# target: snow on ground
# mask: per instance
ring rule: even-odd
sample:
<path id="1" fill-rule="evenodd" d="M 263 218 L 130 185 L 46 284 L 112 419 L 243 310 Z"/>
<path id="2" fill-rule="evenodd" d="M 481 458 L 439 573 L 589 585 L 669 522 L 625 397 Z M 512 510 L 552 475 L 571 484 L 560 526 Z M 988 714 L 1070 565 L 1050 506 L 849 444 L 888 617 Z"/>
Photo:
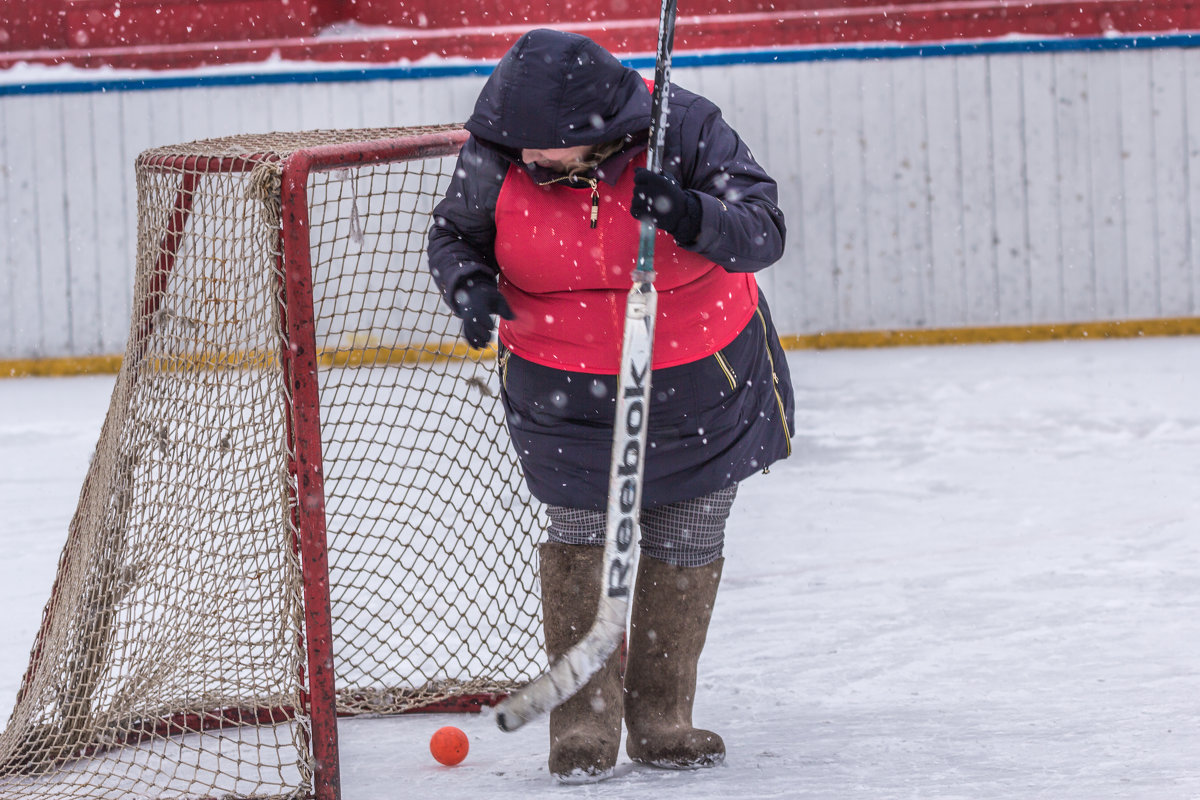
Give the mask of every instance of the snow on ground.
<path id="1" fill-rule="evenodd" d="M 693 774 L 636 768 L 622 756 L 616 779 L 584 788 L 555 786 L 545 772 L 546 724 L 504 735 L 485 717 L 431 716 L 345 722 L 342 730 L 346 800 L 567 797 L 649 799 L 654 798 L 1080 798 L 1200 799 L 1200 401 L 1200 338 L 1182 338 L 884 350 L 790 353 L 798 404 L 794 457 L 743 485 L 730 525 L 725 576 L 701 669 L 696 721 L 723 733 L 730 751 L 726 766 Z M 112 383 L 108 376 L 65 379 L 0 380 L 0 620 L 0 710 L 11 707 Z M 442 724 L 458 724 L 471 736 L 471 754 L 459 768 L 440 767 L 427 755 L 428 736 Z"/>

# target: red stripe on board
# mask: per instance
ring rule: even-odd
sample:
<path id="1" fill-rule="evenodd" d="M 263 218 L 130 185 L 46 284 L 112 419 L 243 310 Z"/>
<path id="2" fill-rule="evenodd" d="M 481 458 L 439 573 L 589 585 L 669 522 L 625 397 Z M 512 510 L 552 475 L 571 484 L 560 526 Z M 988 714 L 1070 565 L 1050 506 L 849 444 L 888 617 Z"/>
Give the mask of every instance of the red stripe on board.
<path id="1" fill-rule="evenodd" d="M 685 51 L 896 42 L 923 42 L 991 39 L 1011 35 L 1046 37 L 1084 37 L 1118 33 L 1143 33 L 1200 30 L 1200 0 L 1033 0 L 1027 3 L 1004 0 L 969 0 L 812 8 L 813 0 L 778 1 L 774 10 L 740 11 L 753 3 L 728 0 L 718 6 L 724 13 L 679 16 L 674 49 Z M 25 49 L 0 53 L 0 69 L 22 62 L 98 67 L 166 69 L 258 62 L 275 56 L 284 60 L 379 65 L 432 57 L 493 60 L 501 56 L 523 31 L 540 24 L 581 32 L 617 53 L 653 53 L 656 44 L 657 16 L 615 18 L 614 12 L 575 16 L 576 23 L 542 19 L 549 14 L 520 14 L 520 0 L 490 3 L 493 20 L 521 20 L 520 24 L 450 26 L 400 29 L 372 28 L 334 38 L 300 35 L 331 22 L 319 16 L 295 21 L 296 35 L 277 35 L 279 26 L 255 25 L 253 35 L 241 35 L 222 41 L 177 41 L 175 28 L 139 28 L 132 21 L 121 30 L 130 42 L 77 48 Z M 267 0 L 205 0 L 221 4 L 228 16 L 236 9 L 256 8 Z M 381 15 L 380 7 L 394 0 L 379 0 L 364 6 L 357 21 L 395 18 Z M 59 0 L 74 5 L 110 6 L 113 0 Z M 644 0 L 624 0 L 623 8 L 640 12 Z M 0 32 L 0 51 L 13 39 Z M 621 0 L 609 0 L 603 5 L 616 7 Z M 440 16 L 426 16 L 424 21 L 442 21 Z M 596 0 L 576 6 L 601 5 Z M 195 35 L 213 33 L 207 27 Z M 137 6 L 126 0 L 119 7 Z"/>

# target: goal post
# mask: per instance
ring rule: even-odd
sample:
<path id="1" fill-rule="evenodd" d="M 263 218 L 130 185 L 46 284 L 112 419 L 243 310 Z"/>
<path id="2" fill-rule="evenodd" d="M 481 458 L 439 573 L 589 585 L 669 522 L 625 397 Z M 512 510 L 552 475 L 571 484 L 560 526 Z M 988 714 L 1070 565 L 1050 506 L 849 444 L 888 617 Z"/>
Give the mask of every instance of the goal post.
<path id="1" fill-rule="evenodd" d="M 444 191 L 466 133 L 458 126 L 237 136 L 145 151 L 137 160 L 139 238 L 132 320 L 128 347 L 12 715 L 0 737 L 0 796 L 8 798 L 238 797 L 339 799 L 338 716 L 477 709 L 498 700 L 543 670 L 533 556 L 545 516 L 526 491 L 503 425 L 493 360 L 456 342 L 458 323 L 444 308 L 426 267 L 424 244 L 433 206 Z"/>

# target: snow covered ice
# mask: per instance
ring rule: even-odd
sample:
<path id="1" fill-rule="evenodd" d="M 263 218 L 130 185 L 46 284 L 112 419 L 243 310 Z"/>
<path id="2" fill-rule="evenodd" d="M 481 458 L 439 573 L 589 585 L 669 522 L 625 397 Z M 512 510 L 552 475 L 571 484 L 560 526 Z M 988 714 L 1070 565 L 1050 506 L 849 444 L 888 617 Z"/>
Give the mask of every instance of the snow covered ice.
<path id="1" fill-rule="evenodd" d="M 725 574 L 701 668 L 695 722 L 723 734 L 730 752 L 725 767 L 679 774 L 633 766 L 623 755 L 614 780 L 586 787 L 557 787 L 546 774 L 546 721 L 502 734 L 489 716 L 442 715 L 342 722 L 342 766 L 346 800 L 390 800 L 397 796 L 453 798 L 845 798 L 1041 798 L 1195 800 L 1200 794 L 1200 338 L 1165 338 L 962 347 L 792 352 L 789 357 L 798 394 L 794 457 L 743 484 L 729 527 Z M 0 561 L 0 711 L 11 708 L 113 382 L 107 377 L 0 380 L 0 534 L 7 554 Z M 428 753 L 429 735 L 446 723 L 464 728 L 471 753 L 458 768 L 439 766 Z"/>

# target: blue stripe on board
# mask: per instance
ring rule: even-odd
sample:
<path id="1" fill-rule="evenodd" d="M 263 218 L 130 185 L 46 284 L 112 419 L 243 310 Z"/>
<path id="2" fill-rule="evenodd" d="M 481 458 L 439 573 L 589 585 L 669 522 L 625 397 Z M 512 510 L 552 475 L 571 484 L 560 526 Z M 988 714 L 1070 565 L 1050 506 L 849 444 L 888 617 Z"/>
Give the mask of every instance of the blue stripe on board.
<path id="1" fill-rule="evenodd" d="M 672 64 L 679 68 L 844 60 L 874 60 L 1002 54 L 1042 53 L 1200 47 L 1200 33 L 1175 33 L 1138 36 L 1061 39 L 1019 39 L 921 44 L 876 44 L 745 50 L 704 53 L 679 52 L 673 56 Z M 466 64 L 370 67 L 359 69 L 336 68 L 254 73 L 221 73 L 169 72 L 136 78 L 0 84 L 0 95 L 22 95 L 142 91 L 179 88 L 429 79 L 490 74 L 494 61 Z M 648 69 L 654 66 L 654 56 L 622 58 L 622 62 L 636 69 Z"/>
<path id="2" fill-rule="evenodd" d="M 471 75 L 487 75 L 493 70 L 494 62 L 459 65 L 378 67 L 358 69 L 339 69 L 223 74 L 216 72 L 209 74 L 179 71 L 137 78 L 116 78 L 105 80 L 46 82 L 0 85 L 0 96 L 8 94 L 44 94 L 85 93 L 115 91 L 142 91 L 181 88 L 348 82 L 357 82 L 381 80 L 413 80 Z M 207 70 L 216 70 L 220 67 L 206 67 Z"/>

